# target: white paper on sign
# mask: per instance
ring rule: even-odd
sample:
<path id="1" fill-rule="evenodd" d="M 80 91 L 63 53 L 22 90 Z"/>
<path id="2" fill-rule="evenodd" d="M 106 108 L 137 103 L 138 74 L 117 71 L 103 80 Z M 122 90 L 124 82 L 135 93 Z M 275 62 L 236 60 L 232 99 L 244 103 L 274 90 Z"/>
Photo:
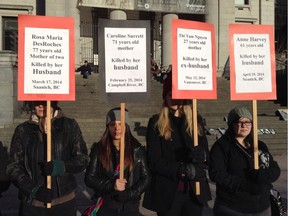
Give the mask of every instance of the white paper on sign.
<path id="1" fill-rule="evenodd" d="M 69 30 L 65 29 L 37 28 L 29 28 L 25 28 L 24 55 L 24 94 L 69 94 Z"/>
<path id="2" fill-rule="evenodd" d="M 250 93 L 271 92 L 272 90 L 271 62 L 270 49 L 270 43 L 268 34 L 235 34 L 233 38 L 234 44 L 235 73 L 236 93 Z"/>
<path id="3" fill-rule="evenodd" d="M 178 69 L 178 90 L 212 90 L 213 86 L 212 79 L 212 55 L 211 32 L 207 31 L 200 30 L 177 28 L 177 39 Z"/>
<path id="4" fill-rule="evenodd" d="M 105 88 L 107 93 L 117 93 L 143 92 L 147 92 L 147 65 L 146 58 L 147 60 L 146 45 L 146 28 L 108 28 L 108 27 L 104 29 L 105 47 L 105 68 L 106 72 L 105 83 Z"/>

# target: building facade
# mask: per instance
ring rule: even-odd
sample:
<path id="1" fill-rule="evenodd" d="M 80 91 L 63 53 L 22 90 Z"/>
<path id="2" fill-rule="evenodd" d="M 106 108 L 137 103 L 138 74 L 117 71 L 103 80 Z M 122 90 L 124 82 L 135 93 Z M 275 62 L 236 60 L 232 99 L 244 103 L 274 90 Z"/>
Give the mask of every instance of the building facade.
<path id="1" fill-rule="evenodd" d="M 172 62 L 171 57 L 171 19 L 181 19 L 205 22 L 213 24 L 215 28 L 216 54 L 217 76 L 221 76 L 229 54 L 228 29 L 230 24 L 234 23 L 257 24 L 270 24 L 274 26 L 275 0 L 177 0 L 74 0 L 10 0 L 8 5 L 6 0 L 0 0 L 0 50 L 4 51 L 0 54 L 0 58 L 7 59 L 5 56 L 9 52 L 11 62 L 6 62 L 8 72 L 11 71 L 11 78 L 13 86 L 13 91 L 6 92 L 4 97 L 12 97 L 11 105 L 15 106 L 17 99 L 16 91 L 17 85 L 17 70 L 13 69 L 17 63 L 17 20 L 18 14 L 24 14 L 54 16 L 65 16 L 74 18 L 75 28 L 75 68 L 82 64 L 86 60 L 95 66 L 95 70 L 97 70 L 98 58 L 98 19 L 150 20 L 151 26 L 151 56 L 158 64 L 165 68 Z M 0 85 L 2 90 L 8 85 L 0 74 Z M 7 121 L 0 116 L 0 121 L 6 123 Z M 13 120 L 14 111 L 8 121 Z M 0 112 L 4 111 L 2 105 L 0 105 Z"/>

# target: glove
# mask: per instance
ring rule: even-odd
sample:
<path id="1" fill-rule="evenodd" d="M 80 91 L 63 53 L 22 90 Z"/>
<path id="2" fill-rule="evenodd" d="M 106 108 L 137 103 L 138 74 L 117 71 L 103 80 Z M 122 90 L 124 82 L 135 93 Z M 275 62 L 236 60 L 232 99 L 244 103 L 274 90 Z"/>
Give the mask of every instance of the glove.
<path id="1" fill-rule="evenodd" d="M 203 163 L 205 160 L 205 152 L 203 148 L 198 145 L 198 146 L 193 147 L 189 153 L 188 158 L 189 156 L 189 161 L 195 164 L 198 163 Z"/>
<path id="2" fill-rule="evenodd" d="M 250 181 L 249 180 L 245 182 L 244 190 L 251 194 L 256 195 L 258 195 L 262 193 L 263 189 L 263 185 L 252 181 Z"/>
<path id="3" fill-rule="evenodd" d="M 63 161 L 61 160 L 55 159 L 57 160 L 48 161 L 50 162 L 44 161 L 39 163 L 40 167 L 41 173 L 43 176 L 59 176 L 63 174 L 65 170 L 65 166 Z"/>
<path id="4" fill-rule="evenodd" d="M 125 190 L 123 191 L 118 191 L 116 195 L 115 194 L 115 199 L 119 202 L 124 203 L 128 201 L 130 197 L 130 195 L 129 190 Z"/>
<path id="5" fill-rule="evenodd" d="M 188 179 L 189 180 L 197 180 L 202 179 L 206 177 L 206 173 L 204 169 L 205 164 L 201 164 L 195 165 L 190 163 L 186 164 L 182 163 L 179 168 L 178 171 L 178 178 L 182 180 Z"/>
<path id="6" fill-rule="evenodd" d="M 250 170 L 248 176 L 249 174 L 249 178 L 253 181 L 261 184 L 262 183 L 269 183 L 270 181 L 270 177 L 268 169 L 263 169 L 261 168 L 257 170 L 256 169 Z"/>
<path id="7" fill-rule="evenodd" d="M 52 197 L 53 193 L 52 190 L 47 188 L 47 186 L 43 185 L 41 186 L 37 189 L 36 190 L 35 194 L 33 198 L 46 204 L 52 202 Z"/>

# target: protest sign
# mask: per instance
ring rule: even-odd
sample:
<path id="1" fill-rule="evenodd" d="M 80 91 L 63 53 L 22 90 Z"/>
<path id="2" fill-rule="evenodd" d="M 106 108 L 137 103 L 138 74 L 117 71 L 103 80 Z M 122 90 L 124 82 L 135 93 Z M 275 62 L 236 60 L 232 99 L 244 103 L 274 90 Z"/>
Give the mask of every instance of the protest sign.
<path id="1" fill-rule="evenodd" d="M 193 136 L 194 146 L 198 145 L 197 114 L 197 99 L 216 99 L 217 95 L 216 90 L 216 76 L 215 53 L 215 37 L 213 24 L 182 20 L 174 19 L 176 20 L 172 20 L 172 62 L 172 99 L 193 99 Z M 200 195 L 200 182 L 196 182 L 196 195 Z"/>
<path id="2" fill-rule="evenodd" d="M 253 146 L 254 152 L 254 168 L 259 170 L 258 145 L 258 133 L 257 104 L 257 100 L 261 100 L 276 99 L 276 86 L 275 55 L 273 26 L 269 25 L 232 24 L 229 27 L 230 55 L 230 88 L 231 100 L 252 100 L 253 116 L 253 134 L 254 142 Z"/>
<path id="3" fill-rule="evenodd" d="M 182 20 L 175 20 L 172 21 L 172 45 L 173 49 L 172 58 L 172 70 L 173 72 L 172 77 L 173 81 L 172 90 L 172 97 L 176 99 L 216 99 L 217 97 L 216 67 L 215 50 L 215 37 L 213 24 Z"/>
<path id="4" fill-rule="evenodd" d="M 111 20 L 99 19 L 99 32 L 98 36 L 99 40 L 99 69 L 101 77 L 100 82 L 100 97 L 102 101 L 117 102 L 121 102 L 121 132 L 120 155 L 120 179 L 124 179 L 124 163 L 125 141 L 125 102 L 142 102 L 150 98 L 150 71 L 150 21 L 128 20 Z"/>
<path id="5" fill-rule="evenodd" d="M 275 57 L 274 38 L 273 27 L 269 25 L 255 25 L 231 24 L 229 27 L 230 53 L 230 82 L 231 100 L 259 100 L 276 99 L 276 78 Z"/>
<path id="6" fill-rule="evenodd" d="M 111 20 L 99 19 L 99 67 L 101 79 L 100 86 L 100 92 L 101 100 L 105 101 L 128 102 L 142 102 L 149 99 L 150 95 L 150 72 L 150 25 L 149 21 Z"/>
<path id="7" fill-rule="evenodd" d="M 75 100 L 74 52 L 74 19 L 66 17 L 51 17 L 45 16 L 19 15 L 18 20 L 18 76 L 18 100 Z"/>
<path id="8" fill-rule="evenodd" d="M 46 110 L 47 143 L 47 151 L 46 160 L 51 162 L 51 147 L 51 100 L 59 101 L 60 100 L 75 100 L 75 87 L 74 64 L 74 18 L 40 16 L 28 15 L 18 15 L 18 62 L 18 100 L 24 100 L 47 101 Z M 51 190 L 52 186 L 51 176 L 47 176 L 46 185 Z M 47 203 L 47 208 L 51 208 L 51 203 Z"/>

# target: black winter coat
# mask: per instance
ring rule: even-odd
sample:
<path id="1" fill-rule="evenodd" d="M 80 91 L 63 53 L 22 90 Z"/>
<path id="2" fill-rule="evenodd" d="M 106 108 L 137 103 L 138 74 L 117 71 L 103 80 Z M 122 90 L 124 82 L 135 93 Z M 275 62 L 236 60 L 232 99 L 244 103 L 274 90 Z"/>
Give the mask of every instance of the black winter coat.
<path id="1" fill-rule="evenodd" d="M 31 121 L 27 121 L 17 126 L 12 138 L 10 153 L 12 162 L 7 166 L 7 172 L 11 180 L 20 191 L 20 196 L 23 201 L 28 203 L 32 201 L 32 190 L 42 182 L 43 184 L 43 178 L 39 179 L 38 149 L 38 145 L 43 136 L 47 136 L 39 130 L 39 125 Z M 52 159 L 58 159 L 64 161 L 65 167 L 65 171 L 63 175 L 56 177 L 58 197 L 71 193 L 76 187 L 76 181 L 73 175 L 82 171 L 86 168 L 89 158 L 87 154 L 87 149 L 85 141 L 83 139 L 81 131 L 76 121 L 73 119 L 63 117 L 55 119 L 52 123 L 51 130 L 52 154 Z"/>
<path id="2" fill-rule="evenodd" d="M 175 143 L 181 142 L 181 136 L 182 136 L 188 153 L 194 145 L 193 138 L 186 133 L 186 127 L 183 121 L 182 130 L 182 134 L 179 134 L 176 126 L 172 124 L 172 134 L 170 140 L 166 140 L 160 136 L 158 128 L 154 127 L 160 115 L 155 115 L 150 118 L 147 129 L 147 143 L 148 163 L 151 171 L 152 179 L 151 184 L 144 196 L 143 207 L 158 212 L 166 212 L 171 206 L 178 185 L 177 170 L 179 166 L 179 162 L 176 161 L 174 147 Z M 211 200 L 211 194 L 207 178 L 200 180 L 200 195 L 196 196 L 199 201 L 204 204 L 209 200 Z M 209 161 L 209 154 L 207 138 L 204 133 L 203 137 L 198 135 L 198 144 L 206 153 L 206 161 Z M 189 181 L 190 191 L 188 192 L 195 194 L 195 181 Z M 203 121 L 200 115 L 198 117 L 198 122 L 203 125 Z"/>
<path id="3" fill-rule="evenodd" d="M 270 204 L 270 190 L 272 187 L 271 183 L 277 180 L 280 175 L 280 169 L 276 161 L 274 161 L 272 156 L 269 152 L 267 147 L 262 141 L 258 141 L 258 150 L 269 155 L 269 166 L 266 170 L 267 174 L 264 178 L 260 179 L 261 182 L 256 182 L 258 186 L 263 187 L 262 192 L 256 194 L 247 187 L 247 181 L 254 181 L 249 173 L 254 169 L 253 154 L 253 150 L 252 148 L 247 151 L 234 141 L 232 141 L 224 134 L 220 139 L 215 142 L 211 149 L 210 154 L 209 175 L 211 180 L 216 183 L 216 199 L 224 205 L 237 212 L 254 214 L 261 212 L 267 209 Z M 259 163 L 261 166 L 260 160 Z"/>
<path id="4" fill-rule="evenodd" d="M 101 196 L 104 200 L 105 203 L 110 202 L 112 208 L 122 208 L 122 203 L 118 202 L 115 198 L 118 192 L 114 188 L 115 183 L 116 179 L 114 176 L 115 166 L 115 160 L 117 159 L 111 157 L 110 163 L 113 164 L 108 172 L 104 169 L 98 159 L 99 159 L 97 155 L 99 143 L 94 143 L 91 149 L 90 158 L 90 162 L 86 170 L 85 179 L 85 184 L 90 188 L 94 189 L 96 198 Z M 134 149 L 134 163 L 132 171 L 129 172 L 128 181 L 126 185 L 126 189 L 128 192 L 128 199 L 125 204 L 132 207 L 139 208 L 139 200 L 141 199 L 141 195 L 146 189 L 150 183 L 150 172 L 147 164 L 145 151 L 142 146 L 137 144 Z M 137 206 L 133 205 L 137 203 Z"/>

